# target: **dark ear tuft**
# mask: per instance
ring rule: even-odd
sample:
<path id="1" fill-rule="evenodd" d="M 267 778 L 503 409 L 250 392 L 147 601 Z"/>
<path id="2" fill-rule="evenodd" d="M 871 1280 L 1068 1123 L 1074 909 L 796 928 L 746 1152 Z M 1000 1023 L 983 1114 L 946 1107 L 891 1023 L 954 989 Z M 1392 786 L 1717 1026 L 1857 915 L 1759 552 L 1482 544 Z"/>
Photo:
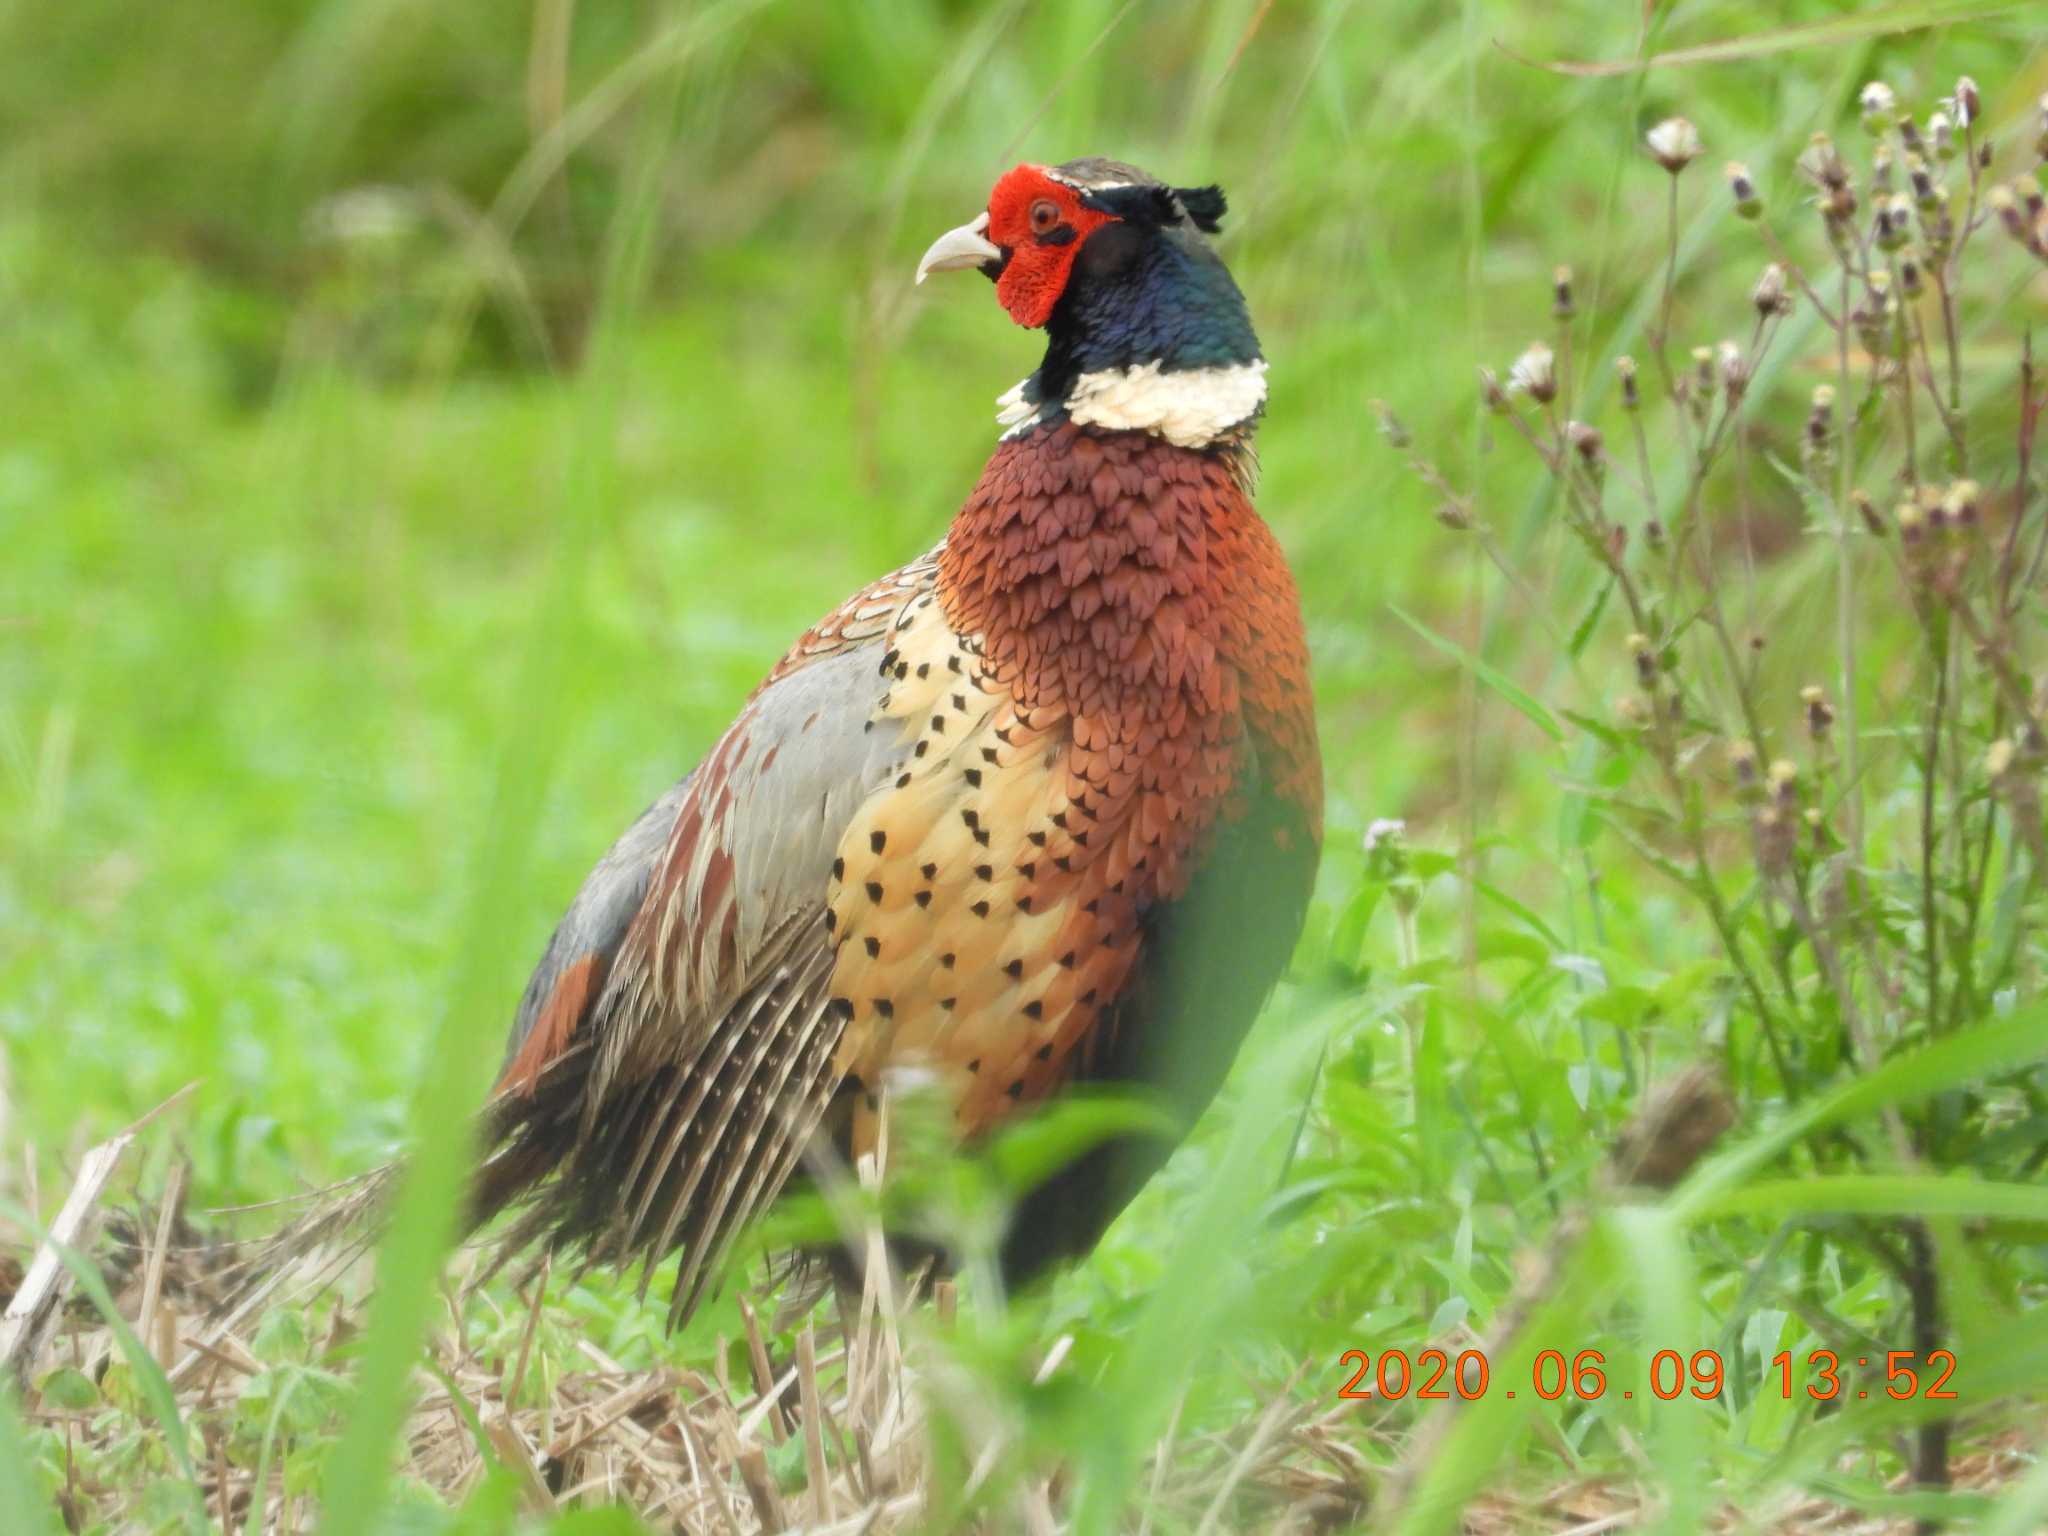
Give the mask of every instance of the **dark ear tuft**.
<path id="1" fill-rule="evenodd" d="M 1174 193 L 1190 220 L 1204 233 L 1214 234 L 1219 232 L 1220 223 L 1227 209 L 1227 201 L 1220 186 L 1211 185 L 1204 187 L 1175 189 Z"/>
<path id="2" fill-rule="evenodd" d="M 1181 213 L 1171 189 L 1155 184 L 1144 183 L 1097 189 L 1084 194 L 1082 202 L 1131 224 L 1154 227 L 1180 223 Z"/>

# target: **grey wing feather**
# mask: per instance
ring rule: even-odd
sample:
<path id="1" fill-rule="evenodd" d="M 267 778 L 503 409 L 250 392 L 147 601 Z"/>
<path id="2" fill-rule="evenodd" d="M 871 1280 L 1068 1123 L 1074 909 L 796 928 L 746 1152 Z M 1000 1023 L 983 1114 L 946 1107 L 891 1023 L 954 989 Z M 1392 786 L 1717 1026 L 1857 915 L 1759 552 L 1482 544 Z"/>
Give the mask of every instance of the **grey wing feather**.
<path id="1" fill-rule="evenodd" d="M 623 833 L 589 873 L 552 936 L 522 996 L 505 1053 L 509 1065 L 532 1030 L 566 968 L 588 954 L 600 954 L 609 965 L 643 901 L 692 779 L 687 775 L 652 804 Z"/>

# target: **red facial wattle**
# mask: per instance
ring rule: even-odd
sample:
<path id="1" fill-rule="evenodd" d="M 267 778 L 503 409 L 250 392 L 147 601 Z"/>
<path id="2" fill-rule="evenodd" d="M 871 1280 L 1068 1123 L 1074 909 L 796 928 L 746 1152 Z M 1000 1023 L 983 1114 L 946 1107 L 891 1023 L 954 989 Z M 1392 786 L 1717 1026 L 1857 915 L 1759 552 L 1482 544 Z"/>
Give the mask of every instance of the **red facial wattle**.
<path id="1" fill-rule="evenodd" d="M 1114 220 L 1112 215 L 1084 205 L 1080 191 L 1058 180 L 1042 166 L 1021 163 L 997 181 L 989 199 L 987 237 L 1009 254 L 996 283 L 999 301 L 1020 327 L 1044 327 L 1063 293 L 1082 245 L 1096 229 Z M 1049 202 L 1057 212 L 1057 219 L 1033 218 L 1034 209 Z"/>

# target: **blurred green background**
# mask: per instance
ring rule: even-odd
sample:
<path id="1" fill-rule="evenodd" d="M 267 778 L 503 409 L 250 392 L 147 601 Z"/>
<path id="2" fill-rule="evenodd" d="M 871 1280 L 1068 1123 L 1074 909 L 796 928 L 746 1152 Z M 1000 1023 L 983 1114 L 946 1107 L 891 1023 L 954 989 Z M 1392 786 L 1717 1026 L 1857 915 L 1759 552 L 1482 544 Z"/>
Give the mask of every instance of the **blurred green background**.
<path id="1" fill-rule="evenodd" d="M 1719 162 L 1755 166 L 1772 221 L 1811 243 L 1788 165 L 1816 127 L 1843 128 L 1873 76 L 1922 111 L 1967 71 L 1985 85 L 1989 133 L 2011 143 L 2048 83 L 2037 4 L 1328 0 L 778 3 L 774 0 L 211 0 L 203 6 L 0 0 L 0 1000 L 6 1192 L 37 1169 L 45 1206 L 77 1151 L 199 1078 L 154 1150 L 190 1152 L 198 1204 L 263 1199 L 373 1164 L 398 1146 L 438 1020 L 469 1007 L 506 1020 L 550 926 L 610 838 L 700 755 L 795 634 L 857 586 L 930 546 L 990 451 L 995 399 L 1038 359 L 975 280 L 911 287 L 915 258 L 1014 162 L 1107 153 L 1231 196 L 1224 243 L 1273 365 L 1260 502 L 1294 560 L 1310 630 L 1331 800 L 1326 860 L 1295 987 L 1249 1051 L 1230 1099 L 1298 1132 L 1309 1203 L 1240 1312 L 1274 1329 L 1201 1381 L 1212 1423 L 1249 1423 L 1265 1399 L 1242 1389 L 1359 1342 L 1439 1339 L 1510 1292 L 1516 1253 L 1580 1192 L 1650 1072 L 1714 1049 L 1730 1012 L 1707 929 L 1678 891 L 1593 824 L 1568 787 L 1606 761 L 1586 730 L 1555 745 L 1505 698 L 1504 679 L 1597 723 L 1633 685 L 1613 614 L 1577 663 L 1563 642 L 1592 591 L 1536 472 L 1477 415 L 1473 370 L 1549 335 L 1553 267 L 1577 269 L 1568 371 L 1599 397 L 1610 352 L 1635 347 L 1664 262 L 1663 178 L 1639 148 L 1647 124 L 1683 112 L 1709 148 L 1682 188 L 1679 348 L 1747 328 L 1747 285 L 1770 252 L 1726 211 Z M 1708 1306 L 1731 1354 L 1803 1339 L 1800 1286 L 1878 1337 L 1898 1321 L 1884 1278 L 1820 1240 L 1770 1238 L 1780 1272 L 1751 1271 L 1762 1225 L 1680 1241 L 1658 1225 L 1652 1290 Z M 1093 1370 L 1160 1275 L 1168 1213 L 1203 1207 L 1205 1170 L 1257 1163 L 1212 1125 L 1052 1307 Z M 1790 704 L 1831 624 L 1833 546 L 1768 477 L 1753 512 L 1763 695 Z M 1386 400 L 1499 534 L 1513 581 L 1452 535 L 1374 425 Z M 1914 681 L 1911 629 L 1875 611 L 1862 655 L 1875 740 Z M 1365 880 L 1364 828 L 1400 816 L 1417 855 L 1413 927 Z M 1792 346 L 1751 407 L 1782 442 L 1833 363 Z M 1793 1407 L 1754 1397 L 1728 1407 L 1720 1468 L 1747 1468 L 1787 1439 Z M 1558 1418 L 1558 1464 L 1634 1467 L 1632 1431 L 1595 1439 L 1605 1410 Z M 2048 290 L 2011 262 L 1996 342 L 2048 317 Z M 1530 61 L 1631 58 L 1660 49 L 1705 51 L 1664 68 L 1584 78 Z M 611 1311 L 607 1349 L 636 1364 L 661 1349 L 658 1316 Z M 1188 1351 L 1168 1304 L 1138 1334 L 1125 1374 Z M 1684 1422 L 1655 1441 L 1673 1489 L 1700 1463 Z M 2038 1265 L 1998 1276 L 2001 1300 L 2038 1293 Z M 1486 688 L 1420 625 L 1498 669 Z M 1299 1040 L 1328 1042 L 1312 1108 Z M 1807 1437 L 1803 1467 L 1832 1475 L 1830 1442 Z"/>
<path id="2" fill-rule="evenodd" d="M 1472 370 L 1545 329 L 1552 264 L 1577 263 L 1585 357 L 1598 357 L 1661 256 L 1657 174 L 1637 148 L 1644 124 L 1683 110 L 1710 145 L 1687 213 L 1691 253 L 1750 237 L 1721 216 L 1712 169 L 1726 156 L 1763 166 L 1774 215 L 1793 213 L 1784 164 L 1875 73 L 1924 100 L 1968 69 L 2022 111 L 2048 80 L 2029 7 L 1916 5 L 1878 18 L 1823 3 L 1127 3 L 652 4 L 616 0 L 219 0 L 206 6 L 0 3 L 0 1004 L 15 1144 L 57 1160 L 199 1077 L 183 1122 L 205 1201 L 259 1197 L 366 1164 L 392 1145 L 446 981 L 501 744 L 546 756 L 546 802 L 490 966 L 506 1018 L 552 920 L 614 832 L 697 757 L 791 636 L 853 588 L 933 541 L 991 445 L 993 400 L 1037 359 L 976 282 L 910 287 L 915 256 L 1013 161 L 1106 152 L 1231 195 L 1225 250 L 1259 321 L 1274 376 L 1260 501 L 1302 575 L 1332 797 L 1322 930 L 1358 878 L 1363 826 L 1399 815 L 1424 847 L 1492 841 L 1492 878 L 1567 931 L 1552 756 L 1491 694 L 1465 718 L 1466 677 L 1389 610 L 1394 602 L 1537 687 L 1559 681 L 1563 661 L 1375 436 L 1371 400 L 1393 401 L 1546 581 L 1555 543 L 1530 476 L 1472 429 Z M 1813 46 L 1754 46 L 1747 60 L 1580 80 L 1525 61 L 1630 55 L 1848 19 Z M 514 678 L 551 570 L 574 571 L 557 701 L 521 697 Z M 1686 958 L 1667 891 L 1624 866 L 1605 890 L 1647 962 Z M 1789 499 L 1760 513 L 1785 579 L 1774 611 L 1795 657 L 1802 619 L 1802 519 Z M 615 218 L 640 174 L 657 213 L 641 264 Z M 1452 942 L 1460 905 L 1429 900 L 1424 948 Z M 1602 657 L 1582 704 L 1624 686 L 1626 657 Z"/>

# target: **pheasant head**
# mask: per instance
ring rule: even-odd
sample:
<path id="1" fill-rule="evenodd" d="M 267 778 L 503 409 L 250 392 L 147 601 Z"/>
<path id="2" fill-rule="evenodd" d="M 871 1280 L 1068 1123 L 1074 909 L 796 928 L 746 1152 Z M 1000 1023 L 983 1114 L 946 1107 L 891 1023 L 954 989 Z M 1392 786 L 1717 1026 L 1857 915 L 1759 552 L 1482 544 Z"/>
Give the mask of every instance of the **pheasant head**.
<path id="1" fill-rule="evenodd" d="M 1055 166 L 1020 164 L 997 180 L 985 211 L 936 240 L 917 267 L 918 282 L 934 271 L 977 268 L 995 281 L 998 300 L 1018 325 L 1047 331 L 1047 351 L 1038 369 L 1002 400 L 1002 423 L 1016 431 L 1063 418 L 1109 430 L 1145 430 L 1187 448 L 1244 439 L 1264 406 L 1266 366 L 1242 296 L 1208 237 L 1219 227 L 1227 204 L 1218 187 L 1174 188 L 1127 164 L 1093 157 Z"/>

